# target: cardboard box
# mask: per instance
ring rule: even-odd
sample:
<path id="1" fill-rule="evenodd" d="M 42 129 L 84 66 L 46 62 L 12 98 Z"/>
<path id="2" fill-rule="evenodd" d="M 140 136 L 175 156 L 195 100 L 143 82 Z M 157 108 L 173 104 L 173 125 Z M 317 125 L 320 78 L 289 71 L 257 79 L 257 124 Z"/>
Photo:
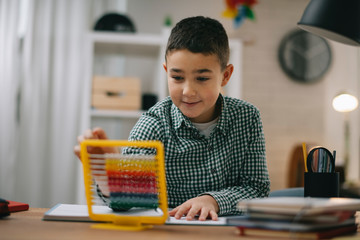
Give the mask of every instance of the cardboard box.
<path id="1" fill-rule="evenodd" d="M 140 79 L 133 77 L 118 77 L 98 76 L 94 76 L 93 81 L 92 106 L 98 109 L 126 110 L 140 110 L 141 106 L 141 94 Z"/>

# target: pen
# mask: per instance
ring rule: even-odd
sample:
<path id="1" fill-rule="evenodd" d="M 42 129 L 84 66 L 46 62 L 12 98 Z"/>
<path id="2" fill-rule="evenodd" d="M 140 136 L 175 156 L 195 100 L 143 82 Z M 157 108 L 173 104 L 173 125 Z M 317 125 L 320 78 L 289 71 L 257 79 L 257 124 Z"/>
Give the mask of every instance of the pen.
<path id="1" fill-rule="evenodd" d="M 324 156 L 324 151 L 321 149 L 319 149 L 318 160 L 317 162 L 318 164 L 317 172 L 324 172 L 325 165 L 326 167 L 327 165 L 327 157 L 329 157 L 325 154 Z"/>

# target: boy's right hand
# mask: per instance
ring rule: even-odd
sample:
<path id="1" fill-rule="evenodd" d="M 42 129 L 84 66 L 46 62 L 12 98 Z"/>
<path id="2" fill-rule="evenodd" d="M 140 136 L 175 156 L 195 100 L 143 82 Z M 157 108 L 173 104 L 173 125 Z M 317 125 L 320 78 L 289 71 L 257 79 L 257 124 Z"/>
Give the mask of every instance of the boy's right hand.
<path id="1" fill-rule="evenodd" d="M 83 135 L 78 136 L 78 146 L 77 144 L 74 148 L 74 152 L 77 157 L 81 160 L 80 149 L 81 149 L 80 145 L 84 140 L 91 139 L 98 139 L 107 140 L 108 138 L 105 132 L 102 128 L 95 128 L 91 130 L 91 129 L 86 130 Z M 113 153 L 117 152 L 116 149 L 111 148 L 89 147 L 87 151 L 94 154 Z"/>
<path id="2" fill-rule="evenodd" d="M 74 147 L 74 152 L 77 157 L 81 160 L 81 143 L 85 140 L 92 139 L 107 140 L 108 138 L 104 130 L 100 128 L 94 128 L 93 130 L 89 129 L 85 131 L 83 135 L 78 136 L 78 143 L 79 144 Z M 117 153 L 118 152 L 116 148 L 108 147 L 88 147 L 87 152 L 93 154 L 115 153 Z M 95 180 L 100 190 L 104 196 L 108 196 L 110 195 L 107 183 L 102 180 L 102 178 L 98 178 L 97 174 L 94 174 Z M 98 165 L 103 165 L 106 163 L 104 162 L 102 163 L 95 163 Z"/>

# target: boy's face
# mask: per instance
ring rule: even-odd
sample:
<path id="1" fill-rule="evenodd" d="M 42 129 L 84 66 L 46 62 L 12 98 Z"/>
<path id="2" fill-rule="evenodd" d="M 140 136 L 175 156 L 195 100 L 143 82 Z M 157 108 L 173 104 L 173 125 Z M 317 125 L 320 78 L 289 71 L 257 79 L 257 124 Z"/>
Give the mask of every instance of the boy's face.
<path id="1" fill-rule="evenodd" d="M 166 65 L 164 62 L 164 67 L 167 73 L 169 92 L 173 103 L 180 109 L 183 114 L 189 118 L 192 122 L 201 123 L 209 122 L 217 117 L 216 110 L 216 102 L 222 87 L 226 85 L 230 78 L 233 70 L 233 65 L 228 65 L 224 71 L 221 71 L 220 64 L 217 55 L 204 55 L 200 53 L 193 53 L 187 50 L 175 50 L 167 54 Z"/>

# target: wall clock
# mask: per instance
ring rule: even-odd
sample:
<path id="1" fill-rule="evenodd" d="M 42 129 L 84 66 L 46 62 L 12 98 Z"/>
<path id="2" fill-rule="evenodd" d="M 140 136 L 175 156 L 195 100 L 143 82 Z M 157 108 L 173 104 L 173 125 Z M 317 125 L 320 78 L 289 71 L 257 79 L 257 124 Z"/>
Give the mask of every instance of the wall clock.
<path id="1" fill-rule="evenodd" d="M 282 40 L 278 52 L 278 56 L 281 67 L 288 76 L 297 81 L 305 83 L 312 83 L 318 81 L 328 71 L 332 58 L 331 49 L 327 41 L 320 37 L 302 30 L 295 30 L 286 35 Z"/>

